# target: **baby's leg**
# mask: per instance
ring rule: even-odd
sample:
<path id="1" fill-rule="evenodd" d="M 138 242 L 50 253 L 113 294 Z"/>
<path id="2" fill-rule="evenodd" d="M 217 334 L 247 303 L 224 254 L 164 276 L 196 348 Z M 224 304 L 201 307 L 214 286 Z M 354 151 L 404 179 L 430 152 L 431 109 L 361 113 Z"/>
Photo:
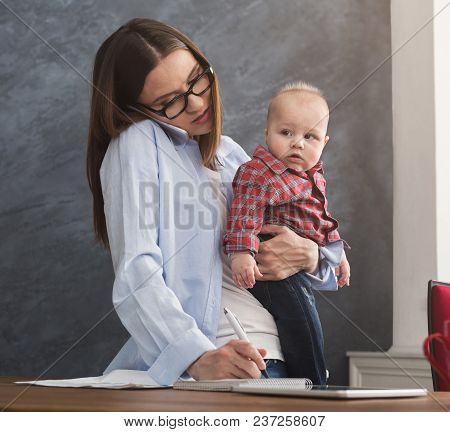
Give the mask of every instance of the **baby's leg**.
<path id="1" fill-rule="evenodd" d="M 314 296 L 309 282 L 302 272 L 280 281 L 257 281 L 253 288 L 249 290 L 273 316 L 278 330 L 281 347 L 287 367 L 289 377 L 308 378 L 312 380 L 314 384 L 326 384 L 326 367 L 325 363 L 323 334 L 319 316 L 315 304 Z"/>

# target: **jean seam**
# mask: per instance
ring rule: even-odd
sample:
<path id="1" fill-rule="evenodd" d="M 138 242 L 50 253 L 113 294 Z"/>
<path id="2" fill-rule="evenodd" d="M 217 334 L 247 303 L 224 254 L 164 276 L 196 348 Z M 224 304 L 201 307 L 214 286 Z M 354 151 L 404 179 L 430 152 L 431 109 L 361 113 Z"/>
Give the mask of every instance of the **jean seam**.
<path id="1" fill-rule="evenodd" d="M 301 288 L 305 295 L 308 299 L 310 304 L 315 306 L 315 300 L 312 293 L 309 293 L 307 287 L 306 287 L 302 285 Z"/>
<path id="2" fill-rule="evenodd" d="M 305 317 L 307 317 L 306 321 L 308 326 L 308 330 L 310 338 L 312 339 L 311 324 L 309 319 L 308 318 L 309 314 L 307 314 L 304 308 L 304 306 L 299 298 L 298 293 L 294 286 L 293 286 L 292 282 L 290 278 L 288 278 L 288 281 L 287 281 L 291 290 L 292 291 L 293 291 L 300 306 L 302 310 Z"/>

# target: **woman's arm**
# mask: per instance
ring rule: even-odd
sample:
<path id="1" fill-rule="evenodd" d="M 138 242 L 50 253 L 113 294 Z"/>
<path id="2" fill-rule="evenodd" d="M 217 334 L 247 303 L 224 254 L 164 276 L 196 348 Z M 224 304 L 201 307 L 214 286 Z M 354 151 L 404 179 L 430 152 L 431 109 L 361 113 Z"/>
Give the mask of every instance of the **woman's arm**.
<path id="1" fill-rule="evenodd" d="M 200 330 L 194 318 L 184 311 L 176 294 L 166 283 L 163 277 L 163 255 L 158 245 L 159 219 L 160 209 L 157 152 L 151 122 L 143 122 L 132 126 L 111 143 L 101 171 L 105 213 L 115 275 L 113 290 L 113 304 L 121 321 L 138 346 L 142 358 L 149 366 L 149 375 L 159 384 L 172 384 L 186 369 L 190 364 L 207 351 L 217 348 Z"/>

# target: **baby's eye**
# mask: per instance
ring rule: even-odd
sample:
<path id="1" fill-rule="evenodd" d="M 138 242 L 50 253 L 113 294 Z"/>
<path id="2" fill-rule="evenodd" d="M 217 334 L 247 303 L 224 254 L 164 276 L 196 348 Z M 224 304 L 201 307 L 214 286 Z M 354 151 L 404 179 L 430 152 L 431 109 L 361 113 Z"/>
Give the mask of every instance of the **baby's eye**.
<path id="1" fill-rule="evenodd" d="M 308 133 L 306 134 L 305 134 L 304 138 L 307 140 L 313 140 L 317 138 L 313 135 L 309 133 Z"/>
<path id="2" fill-rule="evenodd" d="M 294 135 L 291 133 L 293 132 L 287 129 L 283 129 L 281 132 L 282 135 L 286 136 L 290 136 Z"/>

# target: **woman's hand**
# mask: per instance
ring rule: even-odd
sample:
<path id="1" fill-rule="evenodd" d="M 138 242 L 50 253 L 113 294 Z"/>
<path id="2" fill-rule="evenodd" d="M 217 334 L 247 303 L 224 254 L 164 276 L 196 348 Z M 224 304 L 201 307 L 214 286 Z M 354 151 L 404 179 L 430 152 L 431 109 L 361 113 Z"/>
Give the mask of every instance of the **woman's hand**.
<path id="1" fill-rule="evenodd" d="M 223 346 L 215 350 L 208 351 L 198 358 L 186 371 L 196 380 L 221 379 L 244 379 L 259 378 L 261 374 L 260 370 L 266 369 L 266 365 L 263 358 L 268 352 L 263 348 L 256 348 L 250 342 L 239 340 L 232 340 Z"/>
<path id="2" fill-rule="evenodd" d="M 318 245 L 314 242 L 298 235 L 288 227 L 279 225 L 267 224 L 262 227 L 261 234 L 276 234 L 274 238 L 260 243 L 259 250 L 255 258 L 260 272 L 264 275 L 262 278 L 257 275 L 256 280 L 282 280 L 302 270 L 310 273 L 316 271 L 319 260 L 319 252 Z"/>

